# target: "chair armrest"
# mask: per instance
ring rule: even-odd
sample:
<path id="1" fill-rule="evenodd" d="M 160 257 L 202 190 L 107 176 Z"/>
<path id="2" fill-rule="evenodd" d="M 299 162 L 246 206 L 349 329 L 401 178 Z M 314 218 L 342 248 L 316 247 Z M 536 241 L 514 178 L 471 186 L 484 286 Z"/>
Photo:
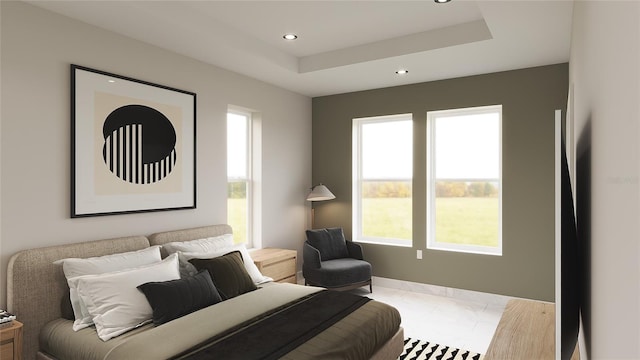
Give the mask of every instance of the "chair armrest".
<path id="1" fill-rule="evenodd" d="M 303 249 L 303 267 L 311 269 L 317 269 L 321 268 L 321 259 L 319 250 L 310 245 L 306 240 Z"/>
<path id="2" fill-rule="evenodd" d="M 363 254 L 361 245 L 353 242 L 354 241 L 346 241 L 347 248 L 350 256 L 352 258 L 360 260 L 363 260 Z"/>

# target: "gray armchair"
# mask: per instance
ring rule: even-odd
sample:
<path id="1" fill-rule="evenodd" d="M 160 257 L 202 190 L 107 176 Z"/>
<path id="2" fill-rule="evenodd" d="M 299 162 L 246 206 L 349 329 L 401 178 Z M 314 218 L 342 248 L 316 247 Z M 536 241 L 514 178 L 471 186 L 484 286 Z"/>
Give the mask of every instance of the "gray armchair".
<path id="1" fill-rule="evenodd" d="M 333 290 L 346 290 L 353 289 L 368 285 L 372 293 L 371 274 L 371 264 L 363 260 L 361 245 L 345 240 L 342 228 L 327 228 L 327 229 L 306 230 L 307 240 L 304 244 L 303 251 L 303 275 L 305 279 L 305 284 L 323 287 Z"/>

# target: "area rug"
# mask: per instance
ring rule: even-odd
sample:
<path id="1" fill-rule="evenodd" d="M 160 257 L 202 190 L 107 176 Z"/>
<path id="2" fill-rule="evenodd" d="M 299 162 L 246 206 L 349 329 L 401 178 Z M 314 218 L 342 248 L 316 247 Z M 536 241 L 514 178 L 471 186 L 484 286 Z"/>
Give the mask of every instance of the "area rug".
<path id="1" fill-rule="evenodd" d="M 426 341 L 409 338 L 404 340 L 404 349 L 398 360 L 479 360 L 483 359 L 483 355 L 464 350 L 437 344 Z"/>

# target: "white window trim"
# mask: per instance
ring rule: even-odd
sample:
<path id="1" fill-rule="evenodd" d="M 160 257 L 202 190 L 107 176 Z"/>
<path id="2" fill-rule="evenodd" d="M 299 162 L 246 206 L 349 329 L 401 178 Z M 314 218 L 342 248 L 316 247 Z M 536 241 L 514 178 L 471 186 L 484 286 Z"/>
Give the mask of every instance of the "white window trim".
<path id="1" fill-rule="evenodd" d="M 435 111 L 427 112 L 427 219 L 426 223 L 427 227 L 427 249 L 435 250 L 470 253 L 486 255 L 502 256 L 502 163 L 502 105 L 493 105 L 489 106 L 474 107 Z M 499 189 L 498 193 L 499 203 L 498 218 L 499 222 L 498 229 L 498 245 L 495 247 L 437 242 L 435 238 L 435 176 L 435 161 L 433 161 L 435 154 L 435 119 L 444 116 L 453 116 L 488 113 L 494 113 L 499 112 L 499 157 L 499 179 L 496 179 L 499 185 Z M 495 179 L 437 179 L 447 181 L 486 181 Z"/>
<path id="2" fill-rule="evenodd" d="M 246 152 L 247 156 L 246 171 L 247 177 L 231 177 L 227 175 L 227 183 L 234 181 L 247 181 L 247 218 L 246 239 L 245 246 L 248 248 L 252 248 L 259 245 L 255 244 L 254 235 L 254 206 L 253 195 L 254 191 L 253 186 L 253 160 L 254 156 L 253 151 L 253 116 L 252 112 L 238 109 L 236 108 L 229 108 L 226 114 L 233 114 L 246 117 L 247 121 L 247 137 L 246 141 L 247 147 Z"/>
<path id="3" fill-rule="evenodd" d="M 391 238 L 369 237 L 362 235 L 362 199 L 359 195 L 362 191 L 362 128 L 361 124 L 370 124 L 380 122 L 385 122 L 413 120 L 413 113 L 405 113 L 392 115 L 361 118 L 354 118 L 352 124 L 352 187 L 352 226 L 353 230 L 352 239 L 355 242 L 404 247 L 412 247 L 413 240 Z M 396 178 L 390 179 L 375 179 L 375 181 L 412 181 L 412 178 L 405 179 Z"/>

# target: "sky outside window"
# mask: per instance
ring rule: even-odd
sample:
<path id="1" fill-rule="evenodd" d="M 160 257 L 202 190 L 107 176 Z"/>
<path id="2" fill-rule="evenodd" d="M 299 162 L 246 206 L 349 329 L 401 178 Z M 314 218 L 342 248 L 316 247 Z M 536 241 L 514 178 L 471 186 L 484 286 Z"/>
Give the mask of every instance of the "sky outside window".
<path id="1" fill-rule="evenodd" d="M 412 139 L 412 120 L 404 120 L 389 122 L 370 123 L 362 125 L 362 152 L 363 156 L 362 163 L 362 175 L 364 179 L 410 179 L 412 175 L 413 158 L 412 160 L 413 146 L 412 141 L 407 141 L 407 139 Z"/>
<path id="2" fill-rule="evenodd" d="M 248 122 L 246 116 L 232 113 L 228 113 L 227 130 L 227 149 L 228 153 L 227 172 L 227 176 L 230 178 L 247 178 L 247 162 L 248 156 L 247 151 L 248 147 L 247 140 L 248 142 L 247 131 Z"/>
<path id="3" fill-rule="evenodd" d="M 435 169 L 437 178 L 446 179 L 495 179 L 499 177 L 500 167 L 500 118 L 499 113 L 474 114 L 458 116 L 440 117 L 436 119 Z"/>

